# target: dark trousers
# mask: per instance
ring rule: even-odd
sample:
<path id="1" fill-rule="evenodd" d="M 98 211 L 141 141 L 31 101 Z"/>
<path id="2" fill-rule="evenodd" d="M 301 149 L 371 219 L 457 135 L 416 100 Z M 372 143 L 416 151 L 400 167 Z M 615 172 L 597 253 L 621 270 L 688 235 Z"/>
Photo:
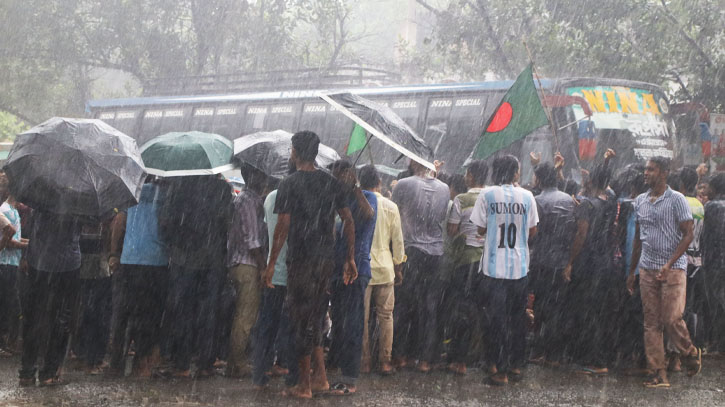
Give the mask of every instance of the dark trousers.
<path id="1" fill-rule="evenodd" d="M 622 327 L 622 297 L 621 284 L 622 278 L 610 268 L 599 269 L 581 269 L 574 271 L 567 295 L 567 308 L 570 313 L 567 330 L 572 347 L 570 354 L 574 362 L 585 366 L 604 367 L 612 365 L 616 356 L 615 346 Z"/>
<path id="2" fill-rule="evenodd" d="M 395 296 L 393 358 L 416 358 L 423 361 L 430 362 L 434 361 L 439 350 L 440 336 L 438 330 L 438 313 L 445 289 L 445 285 L 438 279 L 440 260 L 441 256 L 430 255 L 410 246 L 406 251 L 408 258 L 403 271 L 404 276 L 402 285 L 396 288 Z"/>
<path id="3" fill-rule="evenodd" d="M 216 330 L 219 306 L 219 298 L 223 281 L 226 274 L 226 269 L 191 269 L 172 263 L 170 267 L 171 285 L 169 303 L 170 307 L 169 332 L 172 345 L 174 365 L 179 370 L 186 370 L 190 368 L 192 356 L 198 351 L 198 361 L 197 368 L 202 369 L 211 369 L 216 359 L 217 339 Z"/>
<path id="4" fill-rule="evenodd" d="M 708 310 L 706 306 L 706 302 L 704 272 L 701 267 L 696 267 L 693 265 L 688 265 L 687 271 L 686 302 L 685 311 L 683 318 L 687 325 L 693 342 L 695 346 L 700 347 L 706 346 L 705 334 Z"/>
<path id="5" fill-rule="evenodd" d="M 80 326 L 77 332 L 77 342 L 73 347 L 77 354 L 84 357 L 86 362 L 90 366 L 100 365 L 103 361 L 109 339 L 111 314 L 112 310 L 112 284 L 111 277 L 102 278 L 81 280 L 81 307 Z"/>
<path id="6" fill-rule="evenodd" d="M 73 312 L 79 289 L 79 270 L 59 272 L 49 272 L 37 270 L 31 268 L 28 275 L 29 281 L 25 303 L 27 307 L 23 311 L 23 353 L 19 374 L 22 379 L 34 378 L 37 369 L 36 365 L 45 344 L 46 346 L 43 358 L 44 364 L 39 373 L 39 379 L 43 381 L 56 376 L 64 360 L 71 331 Z"/>
<path id="7" fill-rule="evenodd" d="M 522 368 L 525 363 L 525 358 L 527 327 L 526 308 L 527 304 L 528 282 L 527 277 L 516 280 L 497 279 L 484 276 L 481 285 L 481 294 L 487 303 L 485 316 L 487 320 L 485 325 L 489 327 L 490 343 L 488 360 L 495 363 L 499 373 L 506 373 L 512 369 Z"/>
<path id="8" fill-rule="evenodd" d="M 622 354 L 624 358 L 635 358 L 635 363 L 642 367 L 646 367 L 646 361 L 644 345 L 644 332 L 643 311 L 641 298 L 638 281 L 637 281 L 634 294 L 630 296 L 626 291 L 626 283 L 622 285 L 622 292 L 626 293 L 623 298 L 622 304 L 623 304 L 620 334 L 617 343 L 617 348 Z"/>
<path id="9" fill-rule="evenodd" d="M 449 336 L 451 340 L 448 354 L 448 358 L 451 363 L 467 363 L 473 331 L 479 329 L 479 317 L 484 305 L 479 297 L 478 286 L 480 282 L 479 261 L 471 264 L 459 266 L 453 271 L 446 296 L 446 307 L 442 316 L 448 320 L 447 324 L 450 331 Z"/>
<path id="10" fill-rule="evenodd" d="M 365 294 L 370 278 L 360 276 L 349 285 L 345 285 L 342 279 L 334 279 L 331 285 L 331 305 L 332 341 L 328 357 L 329 365 L 340 367 L 343 377 L 343 383 L 354 385 L 360 371 L 364 322 L 364 307 Z"/>
<path id="11" fill-rule="evenodd" d="M 0 347 L 5 346 L 14 346 L 18 338 L 21 318 L 21 310 L 17 279 L 19 271 L 17 266 L 5 265 L 0 265 Z"/>
<path id="12" fill-rule="evenodd" d="M 332 260 L 321 258 L 307 258 L 291 261 L 288 265 L 287 308 L 293 328 L 294 335 L 295 353 L 297 359 L 311 355 L 314 347 L 322 346 L 322 321 L 327 310 L 328 298 L 327 294 L 334 265 Z"/>
<path id="13" fill-rule="evenodd" d="M 703 277 L 706 283 L 705 295 L 706 295 L 707 312 L 705 325 L 709 351 L 725 352 L 725 282 L 723 278 L 725 275 L 725 269 L 711 267 L 701 271 L 705 273 Z"/>
<path id="14" fill-rule="evenodd" d="M 287 286 L 277 285 L 272 288 L 265 288 L 262 294 L 262 299 L 259 305 L 259 312 L 254 329 L 254 337 L 252 351 L 252 358 L 254 365 L 252 376 L 255 385 L 264 386 L 269 380 L 266 374 L 274 363 L 275 350 L 280 365 L 288 366 L 297 370 L 297 360 L 290 353 L 290 338 L 291 334 L 289 318 L 285 312 L 284 307 L 285 298 L 287 294 Z"/>
<path id="15" fill-rule="evenodd" d="M 563 330 L 564 326 L 565 308 L 566 303 L 565 298 L 567 284 L 562 277 L 563 269 L 544 267 L 533 267 L 529 275 L 529 287 L 534 296 L 533 308 L 536 326 L 532 352 L 537 356 L 542 356 L 551 361 L 562 361 L 568 338 Z"/>
<path id="16" fill-rule="evenodd" d="M 127 353 L 129 341 L 134 340 L 136 356 L 140 358 L 149 356 L 155 346 L 160 345 L 162 335 L 161 324 L 164 313 L 169 283 L 169 273 L 167 267 L 131 265 L 123 265 L 113 276 L 113 310 L 112 327 L 111 366 L 117 369 L 123 368 L 123 361 Z"/>

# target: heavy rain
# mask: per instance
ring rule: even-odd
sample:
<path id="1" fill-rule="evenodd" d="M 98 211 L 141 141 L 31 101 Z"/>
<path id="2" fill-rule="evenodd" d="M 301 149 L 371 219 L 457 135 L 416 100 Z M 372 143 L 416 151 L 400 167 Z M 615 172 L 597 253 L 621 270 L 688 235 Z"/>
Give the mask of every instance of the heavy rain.
<path id="1" fill-rule="evenodd" d="M 0 406 L 85 406 L 428 405 L 725 406 L 725 44 L 725 0 L 0 0 Z"/>

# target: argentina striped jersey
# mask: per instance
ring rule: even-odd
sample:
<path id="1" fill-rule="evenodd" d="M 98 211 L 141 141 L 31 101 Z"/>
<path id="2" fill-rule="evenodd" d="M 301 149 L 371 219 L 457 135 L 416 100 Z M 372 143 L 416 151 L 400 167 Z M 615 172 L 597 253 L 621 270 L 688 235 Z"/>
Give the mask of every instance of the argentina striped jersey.
<path id="1" fill-rule="evenodd" d="M 486 229 L 485 248 L 479 271 L 485 275 L 494 278 L 516 280 L 527 276 L 529 265 L 529 250 L 528 245 L 529 229 L 535 227 L 539 221 L 535 199 L 530 192 L 522 188 L 508 185 L 486 187 L 478 197 L 471 216 L 471 220 L 475 225 Z"/>

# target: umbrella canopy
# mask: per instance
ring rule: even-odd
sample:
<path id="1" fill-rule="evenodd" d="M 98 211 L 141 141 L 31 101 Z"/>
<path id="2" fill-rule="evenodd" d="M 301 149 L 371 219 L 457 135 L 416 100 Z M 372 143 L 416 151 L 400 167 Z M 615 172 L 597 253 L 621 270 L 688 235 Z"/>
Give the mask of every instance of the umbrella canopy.
<path id="1" fill-rule="evenodd" d="M 10 191 L 16 199 L 35 209 L 59 214 L 100 217 L 137 204 L 146 175 L 136 141 L 100 120 L 86 119 L 53 118 L 17 136 L 15 143 L 4 166 L 10 182 Z"/>
<path id="2" fill-rule="evenodd" d="M 234 140 L 234 158 L 254 167 L 271 177 L 282 179 L 289 172 L 289 159 L 291 154 L 293 134 L 282 130 L 278 130 L 270 132 L 261 132 L 250 134 Z M 323 168 L 341 158 L 336 151 L 328 146 L 320 144 L 316 161 L 317 166 Z"/>
<path id="3" fill-rule="evenodd" d="M 350 93 L 335 93 L 333 94 L 319 94 L 321 98 L 340 111 L 375 137 L 402 154 L 435 171 L 435 166 L 429 161 L 433 156 L 432 149 L 390 108 L 381 104 Z"/>
<path id="4" fill-rule="evenodd" d="M 154 175 L 169 177 L 179 176 L 214 175 L 234 168 L 230 163 L 233 147 L 232 142 L 220 135 L 193 131 L 189 132 L 172 132 L 151 139 L 141 147 L 141 156 L 148 172 Z"/>

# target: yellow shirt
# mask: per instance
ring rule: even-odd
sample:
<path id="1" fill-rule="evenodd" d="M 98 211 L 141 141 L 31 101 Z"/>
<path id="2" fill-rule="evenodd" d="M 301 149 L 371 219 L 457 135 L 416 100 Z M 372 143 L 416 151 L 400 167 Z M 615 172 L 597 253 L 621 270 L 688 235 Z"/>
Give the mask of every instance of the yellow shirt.
<path id="1" fill-rule="evenodd" d="M 394 266 L 405 262 L 407 258 L 404 249 L 404 243 L 401 222 L 399 211 L 397 205 L 390 200 L 375 192 L 378 201 L 377 208 L 377 217 L 371 250 L 371 269 L 372 277 L 369 285 L 379 285 L 392 283 L 395 277 L 394 270 Z"/>

